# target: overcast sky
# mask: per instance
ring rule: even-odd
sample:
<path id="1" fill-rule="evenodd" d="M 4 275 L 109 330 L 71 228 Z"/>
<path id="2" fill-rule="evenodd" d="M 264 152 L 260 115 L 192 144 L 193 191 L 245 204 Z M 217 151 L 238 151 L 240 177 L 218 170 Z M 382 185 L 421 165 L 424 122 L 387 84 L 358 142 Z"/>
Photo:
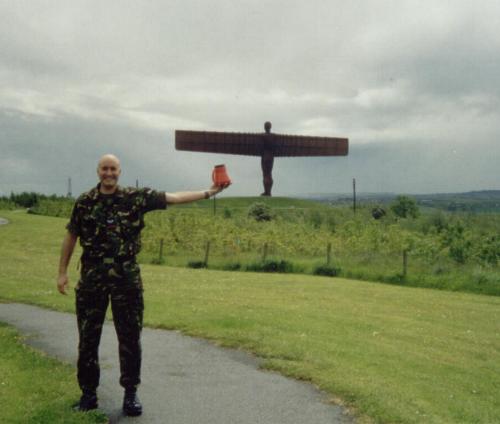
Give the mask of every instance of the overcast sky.
<path id="1" fill-rule="evenodd" d="M 179 152 L 174 149 L 174 129 L 262 132 L 264 121 L 270 120 L 276 133 L 349 137 L 350 149 L 348 157 L 298 158 L 275 159 L 273 195 L 350 192 L 353 176 L 360 192 L 424 193 L 500 189 L 500 0 L 423 0 L 413 1 L 277 0 L 77 1 L 0 0 L 0 194 L 24 191 L 66 194 L 68 177 L 72 178 L 74 195 L 96 184 L 95 166 L 100 155 L 111 152 L 121 157 L 123 185 L 141 184 L 168 191 L 203 189 L 210 185 L 210 173 L 214 164 L 225 163 L 234 182 L 226 195 L 255 195 L 263 192 L 259 157 Z"/>

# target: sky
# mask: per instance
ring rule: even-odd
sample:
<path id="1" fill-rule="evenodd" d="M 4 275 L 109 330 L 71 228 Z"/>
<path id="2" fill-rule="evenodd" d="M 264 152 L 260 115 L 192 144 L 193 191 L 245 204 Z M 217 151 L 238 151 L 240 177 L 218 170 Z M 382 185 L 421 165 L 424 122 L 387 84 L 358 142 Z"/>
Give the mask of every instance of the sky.
<path id="1" fill-rule="evenodd" d="M 273 195 L 284 196 L 350 192 L 354 177 L 359 192 L 426 193 L 500 189 L 500 2 L 496 0 L 407 0 L 309 0 L 190 0 L 84 1 L 0 0 L 0 195 L 24 191 L 66 194 L 70 177 L 73 195 L 87 190 L 97 183 L 96 164 L 101 155 L 112 152 L 122 160 L 122 185 L 138 184 L 171 192 L 209 188 L 213 165 L 225 163 L 234 184 L 224 193 L 229 196 L 255 196 L 263 191 L 259 157 L 175 151 L 174 136 L 175 129 L 250 132 L 263 132 L 264 121 L 271 121 L 275 133 L 349 138 L 349 156 L 340 157 L 275 158 Z"/>

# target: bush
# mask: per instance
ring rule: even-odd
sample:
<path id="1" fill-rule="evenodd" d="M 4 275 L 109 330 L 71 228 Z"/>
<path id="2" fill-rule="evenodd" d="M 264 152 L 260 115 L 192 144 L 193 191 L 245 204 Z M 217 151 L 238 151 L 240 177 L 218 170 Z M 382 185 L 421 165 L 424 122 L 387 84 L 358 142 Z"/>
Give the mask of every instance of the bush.
<path id="1" fill-rule="evenodd" d="M 254 263 L 247 265 L 246 268 L 247 271 L 262 272 L 291 273 L 299 271 L 297 267 L 291 262 L 284 260 L 276 261 L 278 260 L 266 260 L 266 261 Z"/>
<path id="2" fill-rule="evenodd" d="M 203 261 L 190 261 L 187 263 L 187 267 L 195 269 L 207 268 L 207 263 Z"/>
<path id="3" fill-rule="evenodd" d="M 383 281 L 388 283 L 395 284 L 400 284 L 406 282 L 406 278 L 402 273 L 398 273 L 396 274 L 390 275 L 383 278 Z"/>
<path id="4" fill-rule="evenodd" d="M 238 262 L 234 262 L 232 263 L 228 263 L 223 265 L 222 269 L 228 271 L 237 271 L 241 269 L 241 264 Z"/>
<path id="5" fill-rule="evenodd" d="M 446 217 L 442 212 L 438 211 L 438 212 L 432 214 L 428 219 L 426 223 L 429 226 L 431 226 L 435 228 L 438 233 L 442 233 L 444 231 L 448 228 L 448 221 Z M 426 228 L 424 228 L 424 232 L 427 232 Z"/>
<path id="6" fill-rule="evenodd" d="M 490 265 L 496 266 L 500 259 L 500 236 L 496 235 L 493 235 L 484 240 L 480 249 L 479 255 L 478 255 L 481 260 L 486 263 Z"/>
<path id="7" fill-rule="evenodd" d="M 336 220 L 334 215 L 330 213 L 327 217 L 326 220 L 326 226 L 330 233 L 335 233 L 337 224 Z"/>
<path id="8" fill-rule="evenodd" d="M 398 196 L 391 205 L 391 209 L 395 215 L 402 218 L 406 218 L 410 217 L 413 218 L 417 218 L 419 214 L 419 210 L 415 200 L 407 196 Z"/>
<path id="9" fill-rule="evenodd" d="M 263 221 L 271 221 L 273 217 L 272 214 L 271 208 L 267 205 L 263 203 L 259 202 L 258 202 L 251 205 L 248 210 L 248 216 L 260 222 Z"/>
<path id="10" fill-rule="evenodd" d="M 329 276 L 331 277 L 338 276 L 340 272 L 340 268 L 328 265 L 319 265 L 314 268 L 313 273 L 314 275 Z"/>
<path id="11" fill-rule="evenodd" d="M 382 208 L 380 207 L 376 207 L 371 210 L 372 217 L 377 220 L 382 218 L 382 217 L 386 215 L 386 211 Z"/>
<path id="12" fill-rule="evenodd" d="M 449 273 L 450 271 L 449 267 L 444 266 L 440 264 L 438 264 L 432 268 L 432 274 L 437 275 L 443 275 Z"/>
<path id="13" fill-rule="evenodd" d="M 38 204 L 39 198 L 40 197 L 37 193 L 33 192 L 23 192 L 19 194 L 11 193 L 10 198 L 11 201 L 20 206 L 28 208 L 32 207 Z"/>
<path id="14" fill-rule="evenodd" d="M 16 209 L 16 204 L 8 199 L 6 198 L 0 198 L 0 209 L 3 210 L 11 210 Z"/>
<path id="15" fill-rule="evenodd" d="M 321 226 L 323 221 L 323 217 L 319 211 L 317 210 L 310 210 L 308 214 L 306 219 L 309 224 L 315 229 L 319 229 Z"/>
<path id="16" fill-rule="evenodd" d="M 467 240 L 457 240 L 452 243 L 449 248 L 449 255 L 456 263 L 461 264 L 465 264 L 470 255 L 471 246 L 471 242 Z"/>
<path id="17" fill-rule="evenodd" d="M 151 264 L 158 265 L 164 265 L 166 263 L 165 258 L 161 258 L 157 257 L 151 260 Z"/>

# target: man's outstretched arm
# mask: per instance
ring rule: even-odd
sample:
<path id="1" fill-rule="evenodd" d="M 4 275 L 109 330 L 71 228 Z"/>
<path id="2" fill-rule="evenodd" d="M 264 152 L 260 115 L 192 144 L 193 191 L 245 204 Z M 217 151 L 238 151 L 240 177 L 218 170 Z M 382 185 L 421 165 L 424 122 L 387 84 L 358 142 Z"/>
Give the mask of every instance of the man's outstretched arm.
<path id="1" fill-rule="evenodd" d="M 178 204 L 187 203 L 209 198 L 220 192 L 229 185 L 221 186 L 213 185 L 209 190 L 203 191 L 175 192 L 177 193 L 166 193 L 166 198 L 167 204 Z"/>
<path id="2" fill-rule="evenodd" d="M 67 269 L 77 240 L 77 236 L 72 233 L 68 231 L 64 239 L 62 244 L 60 260 L 59 265 L 59 271 L 57 285 L 58 291 L 62 294 L 67 294 L 66 290 L 69 286 L 69 281 L 67 273 Z"/>

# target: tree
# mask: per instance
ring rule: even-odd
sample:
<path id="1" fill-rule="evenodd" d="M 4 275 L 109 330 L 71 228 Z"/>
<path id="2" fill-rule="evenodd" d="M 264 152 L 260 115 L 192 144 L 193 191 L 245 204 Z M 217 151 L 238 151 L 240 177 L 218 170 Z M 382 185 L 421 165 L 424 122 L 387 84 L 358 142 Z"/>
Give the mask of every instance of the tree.
<path id="1" fill-rule="evenodd" d="M 416 202 L 414 199 L 407 196 L 403 196 L 401 195 L 396 198 L 390 207 L 394 214 L 402 218 L 406 218 L 410 217 L 413 218 L 417 218 L 419 214 L 419 210 Z"/>

